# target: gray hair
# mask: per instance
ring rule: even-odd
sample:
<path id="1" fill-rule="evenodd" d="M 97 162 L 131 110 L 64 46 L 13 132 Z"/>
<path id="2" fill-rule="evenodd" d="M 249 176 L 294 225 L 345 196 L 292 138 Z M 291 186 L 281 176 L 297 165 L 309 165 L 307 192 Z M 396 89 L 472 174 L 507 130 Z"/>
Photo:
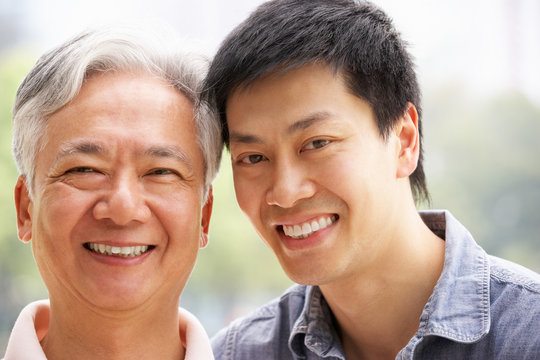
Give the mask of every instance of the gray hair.
<path id="1" fill-rule="evenodd" d="M 35 173 L 35 157 L 44 145 L 42 137 L 44 133 L 48 117 L 71 101 L 79 92 L 85 80 L 94 73 L 109 71 L 142 71 L 162 79 L 173 86 L 190 100 L 194 105 L 194 114 L 198 135 L 198 142 L 204 158 L 205 180 L 204 194 L 206 194 L 219 169 L 222 149 L 221 130 L 215 111 L 206 102 L 200 101 L 199 96 L 209 63 L 207 58 L 195 52 L 181 52 L 177 40 L 165 38 L 163 31 L 159 37 L 151 31 L 124 27 L 105 27 L 86 31 L 47 53 L 40 58 L 20 85 L 16 97 L 13 112 L 13 154 L 20 174 L 25 177 L 32 196 Z"/>

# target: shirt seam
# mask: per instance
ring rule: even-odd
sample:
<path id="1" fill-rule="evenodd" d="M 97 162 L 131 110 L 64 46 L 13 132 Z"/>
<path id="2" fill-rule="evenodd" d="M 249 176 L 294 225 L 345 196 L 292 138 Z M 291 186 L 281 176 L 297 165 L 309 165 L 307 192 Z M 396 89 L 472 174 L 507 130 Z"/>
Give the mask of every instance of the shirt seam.
<path id="1" fill-rule="evenodd" d="M 492 272 L 491 275 L 493 279 L 494 280 L 502 284 L 515 286 L 521 288 L 523 288 L 536 294 L 540 294 L 540 289 L 539 289 L 535 286 L 534 285 L 534 281 L 532 285 L 525 283 L 521 281 L 517 281 L 517 279 L 510 279 L 502 274 L 498 274 L 498 272 Z"/>
<path id="2" fill-rule="evenodd" d="M 461 334 L 457 332 L 446 329 L 436 325 L 430 324 L 432 313 L 430 310 L 431 306 L 431 301 L 428 301 L 425 307 L 426 317 L 422 325 L 419 329 L 418 334 L 423 338 L 427 336 L 437 336 L 444 337 L 450 340 L 460 342 L 465 342 L 469 343 L 478 341 L 489 332 L 490 326 L 490 297 L 489 293 L 490 289 L 490 278 L 493 274 L 490 273 L 490 265 L 488 260 L 484 255 L 483 259 L 483 263 L 481 271 L 482 277 L 481 283 L 482 295 L 480 311 L 481 317 L 481 327 L 479 331 L 469 335 Z M 455 324 L 449 323 L 451 325 L 455 328 Z"/>
<path id="3" fill-rule="evenodd" d="M 232 324 L 232 325 L 227 333 L 226 338 L 226 345 L 227 343 L 226 352 L 226 359 L 234 359 L 235 357 L 235 347 L 238 329 L 238 328 L 237 324 Z"/>

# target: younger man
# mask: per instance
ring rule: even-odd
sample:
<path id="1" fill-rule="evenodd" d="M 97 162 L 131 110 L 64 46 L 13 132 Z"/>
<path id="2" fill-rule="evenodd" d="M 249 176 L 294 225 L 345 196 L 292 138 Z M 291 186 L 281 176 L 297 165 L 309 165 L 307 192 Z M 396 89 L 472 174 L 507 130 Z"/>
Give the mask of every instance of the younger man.
<path id="1" fill-rule="evenodd" d="M 219 49 L 206 80 L 207 96 L 215 102 L 221 115 L 224 140 L 230 149 L 238 202 L 291 279 L 300 284 L 247 317 L 236 321 L 217 335 L 212 344 L 217 359 L 515 359 L 538 359 L 540 355 L 540 280 L 538 274 L 511 263 L 485 254 L 464 227 L 447 211 L 416 212 L 415 201 L 428 197 L 422 165 L 420 93 L 412 61 L 390 19 L 371 3 L 346 0 L 327 1 L 278 0 L 265 3 L 231 33 Z"/>

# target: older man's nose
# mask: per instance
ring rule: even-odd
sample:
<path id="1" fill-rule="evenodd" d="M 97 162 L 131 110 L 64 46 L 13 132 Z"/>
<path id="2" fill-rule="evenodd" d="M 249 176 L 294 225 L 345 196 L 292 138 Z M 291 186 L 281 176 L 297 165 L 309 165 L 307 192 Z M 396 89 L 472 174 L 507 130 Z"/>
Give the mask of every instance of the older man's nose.
<path id="1" fill-rule="evenodd" d="M 133 221 L 143 223 L 147 221 L 151 216 L 151 212 L 146 203 L 144 195 L 144 189 L 137 179 L 131 179 L 125 176 L 115 181 L 113 185 L 98 202 L 94 207 L 93 214 L 96 219 L 109 219 L 118 225 L 126 225 Z"/>

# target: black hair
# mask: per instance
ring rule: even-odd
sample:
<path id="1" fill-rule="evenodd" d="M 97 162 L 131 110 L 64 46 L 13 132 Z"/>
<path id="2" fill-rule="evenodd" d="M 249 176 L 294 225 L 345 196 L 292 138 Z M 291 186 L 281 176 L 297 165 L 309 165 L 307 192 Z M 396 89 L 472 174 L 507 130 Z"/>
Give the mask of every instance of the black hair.
<path id="1" fill-rule="evenodd" d="M 367 1 L 341 0 L 273 0 L 262 4 L 244 21 L 231 32 L 218 49 L 205 82 L 203 97 L 215 104 L 220 115 L 224 143 L 229 146 L 229 137 L 226 119 L 226 105 L 229 97 L 238 87 L 244 87 L 275 70 L 286 71 L 310 63 L 323 62 L 341 74 L 352 93 L 370 104 L 375 114 L 381 136 L 386 139 L 394 125 L 407 109 L 409 102 L 415 105 L 419 114 L 418 127 L 422 141 L 420 91 L 412 58 L 406 49 L 406 44 L 394 27 L 390 18 L 381 10 Z M 423 154 L 421 146 L 417 168 L 410 176 L 412 192 L 417 201 L 429 199 L 423 168 Z"/>

